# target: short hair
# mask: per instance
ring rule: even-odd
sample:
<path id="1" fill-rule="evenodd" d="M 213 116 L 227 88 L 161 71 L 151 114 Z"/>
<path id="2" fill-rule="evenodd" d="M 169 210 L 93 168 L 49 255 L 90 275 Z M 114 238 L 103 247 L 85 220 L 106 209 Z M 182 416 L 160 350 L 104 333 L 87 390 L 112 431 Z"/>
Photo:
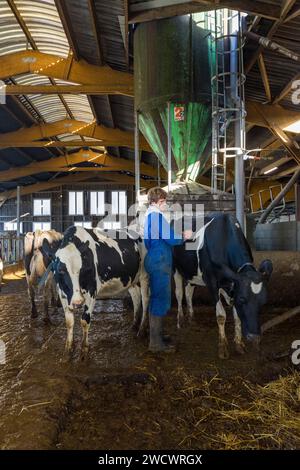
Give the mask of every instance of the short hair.
<path id="1" fill-rule="evenodd" d="M 150 189 L 147 194 L 149 204 L 153 203 L 157 203 L 160 199 L 166 199 L 167 197 L 167 192 L 165 191 L 160 187 L 154 187 Z"/>

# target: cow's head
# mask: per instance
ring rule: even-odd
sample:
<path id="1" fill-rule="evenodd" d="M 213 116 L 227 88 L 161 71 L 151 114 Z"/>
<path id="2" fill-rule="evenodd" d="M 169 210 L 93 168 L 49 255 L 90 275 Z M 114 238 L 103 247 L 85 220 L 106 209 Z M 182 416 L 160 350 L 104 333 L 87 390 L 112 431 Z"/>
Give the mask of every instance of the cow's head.
<path id="1" fill-rule="evenodd" d="M 52 268 L 57 286 L 59 287 L 60 293 L 63 298 L 67 299 L 69 309 L 77 308 L 84 303 L 84 299 L 81 288 L 80 278 L 83 274 L 82 268 L 85 261 L 85 257 L 89 255 L 89 241 L 75 243 L 63 240 L 61 246 L 55 253 L 48 241 L 44 239 L 42 247 L 43 253 L 51 259 L 52 263 Z"/>
<path id="2" fill-rule="evenodd" d="M 273 268 L 272 262 L 269 260 L 263 260 L 257 272 L 253 266 L 238 273 L 233 272 L 229 267 L 223 267 L 222 274 L 225 278 L 233 283 L 232 295 L 235 308 L 241 321 L 243 336 L 250 341 L 259 343 L 260 335 L 260 331 L 259 314 L 262 307 L 267 301 L 267 283 L 270 278 Z"/>

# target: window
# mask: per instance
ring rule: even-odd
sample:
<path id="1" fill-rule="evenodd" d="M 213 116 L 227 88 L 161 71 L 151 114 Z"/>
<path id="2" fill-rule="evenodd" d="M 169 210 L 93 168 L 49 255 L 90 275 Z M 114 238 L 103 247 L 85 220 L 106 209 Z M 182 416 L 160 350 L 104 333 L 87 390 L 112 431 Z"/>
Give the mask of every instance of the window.
<path id="1" fill-rule="evenodd" d="M 49 222 L 33 222 L 33 231 L 42 230 L 50 230 L 51 228 L 51 223 Z"/>
<path id="2" fill-rule="evenodd" d="M 104 221 L 103 228 L 105 230 L 113 230 L 120 229 L 121 227 L 121 223 L 117 221 L 113 222 L 106 221 L 105 223 Z"/>
<path id="3" fill-rule="evenodd" d="M 49 199 L 34 199 L 33 202 L 33 215 L 36 216 L 46 216 L 51 215 L 51 200 Z"/>
<path id="4" fill-rule="evenodd" d="M 17 231 L 17 222 L 4 222 L 4 231 Z M 21 221 L 20 226 L 20 232 L 23 233 L 23 224 Z"/>
<path id="5" fill-rule="evenodd" d="M 80 226 L 86 228 L 92 228 L 92 222 L 88 221 L 78 221 L 74 222 L 75 227 L 76 226 Z"/>
<path id="6" fill-rule="evenodd" d="M 112 203 L 112 214 L 119 215 L 126 215 L 127 211 L 127 199 L 126 192 L 124 191 L 112 191 L 112 199 L 111 197 Z"/>
<path id="7" fill-rule="evenodd" d="M 83 215 L 83 191 L 69 191 L 69 215 Z"/>
<path id="8" fill-rule="evenodd" d="M 105 213 L 105 195 L 104 191 L 91 191 L 90 196 L 90 214 L 93 215 L 104 215 Z"/>

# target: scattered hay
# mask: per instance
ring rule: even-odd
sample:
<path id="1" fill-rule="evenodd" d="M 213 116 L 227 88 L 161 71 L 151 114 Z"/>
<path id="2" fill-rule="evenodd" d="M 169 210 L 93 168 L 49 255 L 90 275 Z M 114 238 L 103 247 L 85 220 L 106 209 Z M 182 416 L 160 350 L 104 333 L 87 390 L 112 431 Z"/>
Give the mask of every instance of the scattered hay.
<path id="1" fill-rule="evenodd" d="M 262 386 L 251 383 L 239 377 L 232 381 L 228 382 L 220 378 L 217 372 L 210 378 L 196 378 L 179 369 L 172 376 L 177 382 L 177 391 L 174 395 L 173 401 L 179 404 L 180 416 L 177 417 L 177 426 L 178 434 L 182 437 L 178 443 L 178 447 L 183 448 L 227 449 L 233 450 L 240 449 L 292 449 L 299 448 L 300 442 L 300 376 L 299 372 L 293 372 L 286 376 Z"/>

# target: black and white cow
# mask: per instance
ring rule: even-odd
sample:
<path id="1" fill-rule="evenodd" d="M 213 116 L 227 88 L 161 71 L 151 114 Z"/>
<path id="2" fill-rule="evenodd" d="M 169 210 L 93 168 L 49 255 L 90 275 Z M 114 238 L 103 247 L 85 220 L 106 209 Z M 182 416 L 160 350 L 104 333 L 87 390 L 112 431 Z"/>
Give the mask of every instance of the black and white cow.
<path id="1" fill-rule="evenodd" d="M 225 331 L 226 313 L 221 299 L 232 305 L 235 325 L 235 344 L 238 352 L 244 353 L 243 337 L 258 344 L 260 337 L 259 313 L 261 308 L 267 301 L 266 283 L 269 279 L 273 269 L 271 260 L 264 260 L 257 271 L 254 266 L 251 250 L 238 222 L 231 214 L 217 213 L 205 217 L 204 225 L 197 234 L 196 243 L 197 249 L 189 250 L 185 248 L 190 242 L 174 248 L 174 260 L 176 295 L 178 303 L 178 327 L 181 323 L 183 318 L 182 302 L 183 296 L 183 280 L 185 284 L 185 292 L 189 315 L 191 319 L 193 315 L 192 295 L 196 285 L 207 286 L 214 301 L 219 331 L 219 358 L 225 358 L 229 357 Z"/>
<path id="2" fill-rule="evenodd" d="M 24 239 L 24 262 L 29 296 L 31 304 L 31 317 L 34 318 L 38 316 L 38 314 L 35 302 L 35 296 L 38 283 L 46 271 L 50 261 L 42 255 L 41 248 L 44 240 L 47 239 L 53 250 L 57 249 L 62 238 L 62 234 L 54 230 L 48 230 L 46 231 L 38 230 L 34 232 L 27 232 Z M 56 287 L 53 279 L 53 275 L 51 272 L 45 283 L 43 291 L 44 310 L 45 318 L 51 320 L 49 316 L 49 304 L 51 301 L 54 306 L 56 306 L 58 300 Z"/>
<path id="3" fill-rule="evenodd" d="M 54 276 L 65 315 L 67 330 L 66 350 L 70 352 L 73 342 L 74 310 L 79 307 L 83 307 L 83 312 L 81 318 L 81 324 L 83 333 L 82 346 L 82 358 L 86 355 L 88 348 L 88 333 L 97 294 L 107 298 L 128 290 L 133 300 L 135 315 L 138 310 L 141 302 L 141 295 L 143 302 L 143 316 L 140 329 L 145 327 L 146 309 L 148 302 L 148 289 L 147 278 L 143 269 L 142 255 L 140 250 L 141 240 L 132 238 L 120 239 L 111 238 L 108 234 L 98 229 L 86 229 L 82 227 L 71 226 L 66 231 L 58 249 L 55 253 L 46 239 L 43 244 L 43 252 L 52 262 Z"/>

